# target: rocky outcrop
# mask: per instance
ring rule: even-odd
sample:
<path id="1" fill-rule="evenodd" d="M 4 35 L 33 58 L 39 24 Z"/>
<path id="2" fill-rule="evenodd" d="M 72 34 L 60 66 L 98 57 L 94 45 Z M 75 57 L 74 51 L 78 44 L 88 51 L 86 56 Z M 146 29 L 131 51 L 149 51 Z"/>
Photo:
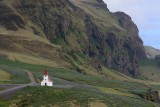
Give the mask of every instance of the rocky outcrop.
<path id="1" fill-rule="evenodd" d="M 156 103 L 160 103 L 160 99 L 159 96 L 158 91 L 151 91 L 153 92 L 149 92 L 144 94 L 139 94 L 139 96 L 143 99 L 151 101 Z"/>
<path id="2" fill-rule="evenodd" d="M 96 1 L 98 2 L 92 2 L 84 1 L 80 1 L 82 2 L 89 5 L 96 7 L 97 9 L 102 8 L 108 11 L 109 11 L 106 4 L 101 0 Z"/>
<path id="3" fill-rule="evenodd" d="M 25 28 L 25 23 L 28 23 L 23 20 L 24 18 L 30 21 L 35 27 L 31 27 L 36 35 L 41 35 L 35 28 L 39 28 L 51 42 L 51 43 L 61 45 L 64 53 L 68 56 L 72 57 L 75 63 L 75 61 L 82 66 L 87 64 L 93 67 L 98 71 L 102 70 L 102 65 L 112 69 L 115 69 L 125 74 L 132 76 L 140 76 L 139 67 L 139 59 L 144 58 L 145 54 L 142 40 L 139 38 L 137 26 L 133 23 L 130 17 L 124 13 L 120 12 L 113 13 L 109 12 L 106 4 L 102 0 L 98 0 L 93 2 L 88 0 L 87 3 L 83 1 L 65 0 L 35 0 L 37 1 L 29 0 L 16 0 L 10 3 L 13 9 L 10 13 L 16 13 L 11 15 L 16 15 L 16 18 L 11 17 L 9 18 L 8 15 L 9 13 L 4 12 L 5 14 L 4 16 L 11 20 L 3 23 L 1 19 L 0 21 L 1 25 L 5 26 L 8 30 L 13 30 L 6 27 L 7 23 L 11 23 L 14 22 L 14 28 L 21 29 Z M 84 56 L 90 59 L 83 63 L 78 60 L 75 56 L 83 57 Z M 3 9 L 5 8 L 1 6 L 2 11 L 7 9 Z M 97 14 L 97 11 L 103 13 L 101 14 Z"/>
<path id="4" fill-rule="evenodd" d="M 113 33 L 114 30 L 115 29 L 112 29 L 113 31 L 111 31 L 103 33 L 102 32 L 92 20 L 87 18 L 86 21 L 86 30 L 91 46 L 87 49 L 89 49 L 89 56 L 98 59 L 102 63 L 100 64 L 107 66 L 107 67 L 112 69 L 116 69 L 128 75 L 132 75 L 136 76 L 140 75 L 139 68 L 138 70 L 139 64 L 139 59 L 141 59 L 145 57 L 145 53 L 142 40 L 140 38 L 138 34 L 138 30 L 136 25 L 134 24 L 129 16 L 124 13 L 120 12 L 116 12 L 118 13 L 114 13 L 114 14 L 119 22 L 119 25 L 123 28 L 124 28 L 127 33 L 123 35 L 126 35 L 126 37 L 117 37 L 117 34 Z"/>
<path id="5" fill-rule="evenodd" d="M 139 36 L 139 31 L 136 25 L 132 20 L 131 17 L 126 14 L 122 12 L 118 12 L 114 13 L 114 14 L 118 20 L 120 26 L 125 29 L 129 37 L 130 41 L 130 46 L 131 44 L 133 48 L 131 49 L 135 50 L 135 52 L 138 56 L 138 58 L 144 58 L 145 56 L 145 52 L 143 44 L 142 46 L 143 42 Z"/>
<path id="6" fill-rule="evenodd" d="M 15 13 L 13 13 L 15 12 L 10 9 L 12 8 L 10 8 L 4 4 L 0 1 L 0 25 L 8 29 L 9 30 L 15 30 L 13 31 L 18 30 L 18 26 L 20 28 L 24 28 L 25 24 L 25 23 L 21 17 Z"/>

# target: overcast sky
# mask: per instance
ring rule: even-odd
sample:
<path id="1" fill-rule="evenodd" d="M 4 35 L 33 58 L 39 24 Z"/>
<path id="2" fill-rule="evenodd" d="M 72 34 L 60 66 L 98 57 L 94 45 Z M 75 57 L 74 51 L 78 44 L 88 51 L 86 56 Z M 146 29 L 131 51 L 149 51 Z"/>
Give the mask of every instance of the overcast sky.
<path id="1" fill-rule="evenodd" d="M 160 50 L 160 0 L 104 0 L 106 3 L 110 11 L 114 12 L 118 11 L 122 11 L 126 13 L 131 16 L 133 21 L 137 24 L 138 27 L 140 32 L 139 31 L 140 36 L 144 42 L 145 45 L 154 46 L 152 47 L 159 48 Z"/>

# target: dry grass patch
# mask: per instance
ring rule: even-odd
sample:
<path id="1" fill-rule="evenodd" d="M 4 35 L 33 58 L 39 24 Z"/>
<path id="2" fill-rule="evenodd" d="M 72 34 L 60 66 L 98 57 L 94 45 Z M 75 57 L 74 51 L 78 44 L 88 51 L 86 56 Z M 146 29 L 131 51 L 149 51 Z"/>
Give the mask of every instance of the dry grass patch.
<path id="1" fill-rule="evenodd" d="M 17 61 L 30 64 L 37 65 L 41 65 L 53 67 L 59 67 L 59 65 L 54 62 L 47 59 L 46 59 L 39 57 L 35 57 L 30 55 L 24 54 L 16 53 L 5 51 L 1 51 L 0 53 L 1 55 L 5 55 L 8 57 L 6 58 L 13 61 Z"/>
<path id="2" fill-rule="evenodd" d="M 89 105 L 89 107 L 109 107 L 107 105 L 99 101 L 94 101 L 96 102 L 91 102 Z"/>
<path id="3" fill-rule="evenodd" d="M 137 96 L 133 94 L 120 92 L 114 89 L 110 88 L 98 87 L 100 90 L 106 93 L 110 94 L 114 94 L 124 96 L 131 97 L 135 97 Z"/>
<path id="4" fill-rule="evenodd" d="M 121 81 L 125 81 L 138 83 L 143 84 L 148 87 L 150 84 L 160 85 L 159 84 L 159 82 L 155 82 L 147 80 L 142 80 L 133 78 L 119 72 L 112 70 L 106 69 L 108 68 L 103 67 L 103 71 L 102 71 L 104 75 L 111 77 L 113 79 L 120 80 Z"/>
<path id="5" fill-rule="evenodd" d="M 9 81 L 11 76 L 12 75 L 3 70 L 0 70 L 0 82 L 3 81 Z"/>
<path id="6" fill-rule="evenodd" d="M 35 40 L 33 39 L 29 39 L 29 35 L 28 37 L 18 36 L 18 35 L 16 36 L 17 33 L 13 35 L 15 36 L 7 36 L 7 34 L 1 35 L 0 33 L 0 37 L 3 41 L 0 44 L 1 51 L 0 54 L 7 56 L 8 56 L 8 59 L 15 61 L 15 60 L 18 61 L 31 64 L 37 65 L 41 65 L 53 67 L 60 67 L 57 65 L 66 66 L 68 67 L 69 65 L 68 63 L 64 61 L 63 57 L 64 57 L 62 53 L 61 55 L 61 48 L 57 46 L 52 44 L 48 41 L 48 43 L 44 42 L 45 41 L 40 41 L 39 39 Z M 45 40 L 45 38 L 41 37 L 39 37 L 40 38 L 43 40 Z M 36 35 L 35 38 L 37 37 L 38 38 Z M 10 44 L 5 44 L 8 43 Z M 34 36 L 33 37 L 34 39 Z"/>

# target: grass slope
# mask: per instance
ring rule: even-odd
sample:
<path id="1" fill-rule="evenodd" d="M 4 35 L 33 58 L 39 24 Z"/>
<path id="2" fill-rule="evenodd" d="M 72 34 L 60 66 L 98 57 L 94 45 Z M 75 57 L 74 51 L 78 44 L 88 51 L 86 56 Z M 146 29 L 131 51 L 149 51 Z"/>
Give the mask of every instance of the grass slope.
<path id="1" fill-rule="evenodd" d="M 1 78 L 0 79 L 0 83 L 3 83 L 5 81 L 9 81 L 11 76 L 11 74 L 10 74 L 5 71 L 0 69 L 0 74 Z"/>
<path id="2" fill-rule="evenodd" d="M 123 107 L 152 107 L 156 106 L 155 104 L 141 99 L 141 98 L 133 93 L 137 93 L 148 92 L 149 88 L 147 87 L 142 83 L 141 83 L 134 81 L 126 81 L 127 75 L 126 77 L 122 75 L 121 75 L 115 71 L 111 72 L 109 69 L 105 69 L 105 73 L 108 74 L 108 77 L 102 76 L 85 75 L 77 72 L 73 70 L 62 68 L 52 67 L 48 67 L 40 65 L 35 65 L 14 61 L 7 60 L 6 58 L 1 58 L 0 61 L 0 66 L 3 70 L 8 72 L 13 75 L 14 74 L 19 75 L 19 77 L 15 78 L 15 81 L 23 81 L 25 75 L 24 70 L 28 70 L 33 72 L 34 73 L 37 80 L 42 80 L 43 71 L 46 67 L 51 77 L 57 85 L 58 84 L 66 84 L 59 78 L 74 82 L 83 84 L 87 84 L 93 86 L 93 89 L 84 89 L 79 87 L 71 89 L 57 89 L 45 87 L 28 87 L 17 93 L 16 96 L 8 101 L 0 100 L 0 104 L 4 106 L 10 106 L 8 105 L 16 106 L 14 105 L 26 107 L 27 106 L 51 106 L 70 107 L 71 105 L 75 105 L 72 107 L 83 106 L 81 107 L 86 107 L 93 104 L 95 102 L 97 103 L 95 104 L 106 105 L 109 107 L 118 107 L 123 105 Z M 152 88 L 156 90 L 160 90 L 160 87 L 157 85 L 153 85 Z M 98 92 L 93 91 L 95 90 L 94 89 L 98 90 Z M 99 93 L 100 92 L 104 92 L 103 94 Z M 119 77 L 122 76 L 121 78 Z M 39 103 L 36 102 L 41 102 Z"/>
<path id="3" fill-rule="evenodd" d="M 25 71 L 17 68 L 10 68 L 10 66 L 5 66 L 2 64 L 0 64 L 0 78 L 1 76 L 0 80 L 0 84 L 18 84 L 29 83 L 30 81 L 28 77 L 28 76 Z M 4 58 L 0 58 L 0 63 L 4 63 L 5 62 L 5 58 L 3 59 Z"/>
<path id="4" fill-rule="evenodd" d="M 143 76 L 148 79 L 154 81 L 160 81 L 160 62 L 156 60 L 152 59 L 146 59 L 142 61 L 141 60 L 141 64 L 140 69 L 142 73 Z"/>
<path id="5" fill-rule="evenodd" d="M 10 76 L 9 80 L 5 80 L 0 83 L 2 84 L 21 84 L 30 83 L 30 79 L 29 79 L 27 74 L 24 70 L 11 68 L 2 66 L 0 66 L 0 68 L 4 70 L 8 73 L 10 74 Z"/>
<path id="6" fill-rule="evenodd" d="M 144 90 L 149 89 L 143 85 L 145 84 L 133 82 L 132 81 L 128 82 L 126 81 L 122 81 L 110 79 L 108 79 L 103 76 L 96 76 L 86 75 L 76 72 L 77 71 L 67 69 L 54 67 L 55 68 L 49 67 L 48 67 L 40 65 L 34 65 L 23 63 L 16 61 L 12 61 L 4 59 L 0 61 L 0 65 L 4 67 L 10 67 L 10 69 L 23 69 L 31 71 L 35 74 L 36 78 L 40 79 L 40 80 L 42 79 L 43 71 L 46 67 L 49 73 L 52 77 L 56 77 L 71 81 L 79 83 L 92 85 L 105 87 L 114 88 L 124 88 L 132 90 L 133 88 L 137 89 L 141 89 Z"/>
<path id="7" fill-rule="evenodd" d="M 98 101 L 108 106 L 109 107 L 118 107 L 123 105 L 123 107 L 154 107 L 154 104 L 147 101 L 146 101 L 139 99 L 117 95 L 109 94 L 100 94 L 82 89 L 72 88 L 74 89 L 57 89 L 45 87 L 28 87 L 19 92 L 18 94 L 10 103 L 10 104 L 15 106 L 16 105 L 20 107 L 32 106 L 36 107 L 41 106 L 55 107 L 53 106 L 66 107 L 71 107 L 71 105 L 74 107 L 80 106 L 83 107 L 88 107 L 92 101 L 93 102 Z"/>

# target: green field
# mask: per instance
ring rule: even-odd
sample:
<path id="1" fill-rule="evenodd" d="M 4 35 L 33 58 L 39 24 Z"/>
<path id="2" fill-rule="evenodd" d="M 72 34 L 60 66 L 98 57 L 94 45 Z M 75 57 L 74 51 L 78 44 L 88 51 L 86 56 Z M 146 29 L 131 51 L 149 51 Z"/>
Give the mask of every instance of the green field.
<path id="1" fill-rule="evenodd" d="M 2 71 L 5 71 L 5 74 L 3 73 L 4 74 L 2 78 L 0 80 L 0 84 L 18 84 L 29 83 L 30 81 L 27 74 L 22 70 L 21 69 L 17 69 L 1 66 L 0 67 L 1 71 L 0 74 L 2 74 Z"/>
<path id="2" fill-rule="evenodd" d="M 87 107 L 89 106 L 91 102 L 95 102 L 97 101 L 102 103 L 108 106 L 109 107 L 119 107 L 119 105 L 123 105 L 123 107 L 154 107 L 154 104 L 150 102 L 142 100 L 143 99 L 137 98 L 128 97 L 112 94 L 101 94 L 83 89 L 76 88 L 68 89 L 57 89 L 45 87 L 28 87 L 22 90 L 23 91 L 18 92 L 18 95 L 14 97 L 12 101 L 11 102 L 10 101 L 11 105 L 17 104 L 19 107 L 34 106 L 32 107 L 45 106 L 49 106 L 47 107 L 54 106 L 65 107 L 69 107 L 72 105 L 74 105 L 74 107 Z"/>
<path id="3" fill-rule="evenodd" d="M 154 103 L 152 103 L 141 99 L 136 93 L 145 93 L 149 91 L 149 88 L 144 85 L 144 84 L 136 82 L 128 81 L 122 81 L 110 78 L 107 78 L 103 76 L 96 76 L 86 75 L 69 69 L 53 67 L 48 67 L 40 65 L 35 65 L 24 63 L 23 63 L 16 61 L 11 61 L 4 58 L 0 60 L 0 68 L 15 76 L 12 80 L 14 80 L 13 83 L 17 83 L 17 82 L 22 80 L 23 84 L 24 83 L 30 82 L 28 78 L 26 78 L 26 73 L 23 71 L 27 70 L 34 73 L 35 75 L 36 80 L 42 80 L 42 77 L 45 67 L 48 71 L 55 84 L 66 84 L 61 80 L 65 80 L 76 83 L 89 85 L 93 87 L 92 89 L 90 88 L 84 88 L 78 87 L 70 89 L 57 89 L 45 87 L 27 87 L 23 89 L 19 92 L 14 97 L 9 100 L 0 100 L 0 107 L 6 107 L 10 105 L 13 106 L 14 104 L 18 106 L 18 107 L 22 107 L 33 106 L 33 107 L 40 106 L 51 106 L 70 107 L 71 105 L 74 107 L 87 107 L 93 104 L 94 105 L 107 105 L 107 107 L 118 107 L 123 105 L 123 107 L 154 107 L 157 105 Z M 119 75 L 117 74 L 113 74 L 117 72 L 112 72 L 106 71 L 108 75 L 113 77 Z M 152 89 L 155 90 L 160 90 L 160 86 L 158 85 L 151 85 Z"/>
<path id="4" fill-rule="evenodd" d="M 142 60 L 140 64 L 140 69 L 142 73 L 143 76 L 147 79 L 154 81 L 160 81 L 160 62 L 158 60 L 152 59 L 144 59 L 146 60 Z"/>
<path id="5" fill-rule="evenodd" d="M 9 107 L 9 102 L 5 100 L 0 99 L 0 107 Z"/>
<path id="6" fill-rule="evenodd" d="M 140 83 L 130 82 L 116 80 L 110 79 L 108 79 L 102 76 L 96 76 L 86 75 L 76 72 L 77 71 L 61 68 L 54 68 L 38 65 L 33 65 L 19 62 L 15 61 L 16 62 L 4 59 L 3 62 L 1 59 L 0 64 L 0 65 L 5 68 L 14 69 L 19 69 L 32 71 L 35 75 L 35 77 L 41 80 L 42 80 L 42 77 L 44 69 L 47 68 L 47 69 L 49 73 L 52 77 L 56 77 L 70 81 L 83 84 L 87 84 L 91 85 L 104 87 L 111 88 L 124 88 L 128 90 L 138 89 L 139 90 L 147 90 L 148 88 L 144 86 L 144 85 Z"/>

